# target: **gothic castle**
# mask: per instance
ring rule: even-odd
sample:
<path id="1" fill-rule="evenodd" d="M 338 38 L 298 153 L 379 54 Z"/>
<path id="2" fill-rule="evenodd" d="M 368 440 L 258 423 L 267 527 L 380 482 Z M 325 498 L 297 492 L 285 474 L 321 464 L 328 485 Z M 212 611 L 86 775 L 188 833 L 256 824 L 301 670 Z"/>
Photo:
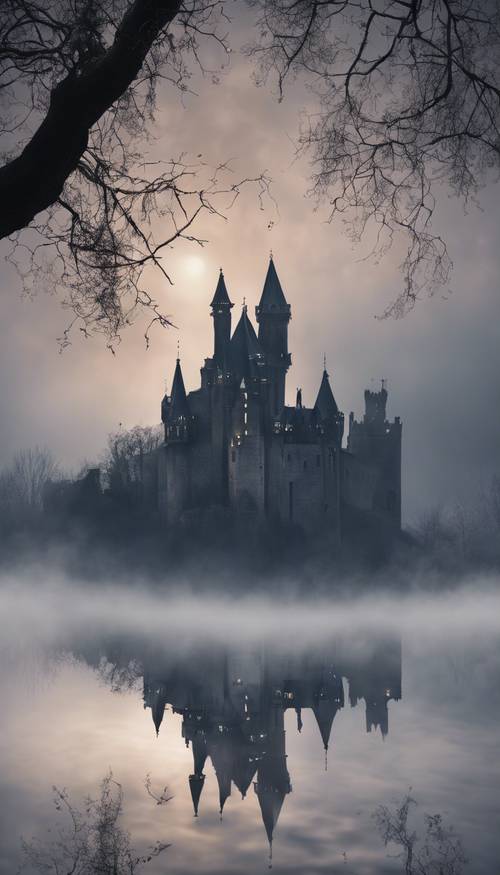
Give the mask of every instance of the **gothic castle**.
<path id="1" fill-rule="evenodd" d="M 220 505 L 229 507 L 233 514 L 267 521 L 296 525 L 309 534 L 325 531 L 337 545 L 351 533 L 371 529 L 376 532 L 397 533 L 401 525 L 401 424 L 399 418 L 390 423 L 386 417 L 387 391 L 383 383 L 380 391 L 365 391 L 365 415 L 360 423 L 350 414 L 347 447 L 343 449 L 344 415 L 339 411 L 325 366 L 314 406 L 306 407 L 298 389 L 295 406 L 285 404 L 285 384 L 291 358 L 288 348 L 288 327 L 292 315 L 271 256 L 260 301 L 255 311 L 259 331 L 256 335 L 245 304 L 235 330 L 231 335 L 232 303 L 221 271 L 211 306 L 214 330 L 214 351 L 201 368 L 201 388 L 186 393 L 180 362 L 177 358 L 171 394 L 163 398 L 160 412 L 165 431 L 165 443 L 159 454 L 157 489 L 159 511 L 168 525 L 177 523 L 187 511 Z"/>

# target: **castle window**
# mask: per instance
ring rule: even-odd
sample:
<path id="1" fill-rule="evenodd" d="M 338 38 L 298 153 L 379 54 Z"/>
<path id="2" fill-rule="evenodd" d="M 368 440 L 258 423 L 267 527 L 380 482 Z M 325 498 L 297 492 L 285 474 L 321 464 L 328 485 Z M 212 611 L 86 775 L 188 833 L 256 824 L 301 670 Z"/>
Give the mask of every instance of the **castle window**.
<path id="1" fill-rule="evenodd" d="M 303 469 L 306 470 L 307 468 L 307 460 L 304 460 L 303 463 Z"/>
<path id="2" fill-rule="evenodd" d="M 288 453 L 287 458 L 288 463 L 291 463 L 291 455 L 292 454 Z"/>
<path id="3" fill-rule="evenodd" d="M 232 450 L 231 455 L 231 459 L 233 463 L 236 461 L 236 454 L 235 450 Z"/>
<path id="4" fill-rule="evenodd" d="M 316 467 L 320 467 L 321 462 L 321 458 L 320 455 L 317 455 L 316 458 Z"/>

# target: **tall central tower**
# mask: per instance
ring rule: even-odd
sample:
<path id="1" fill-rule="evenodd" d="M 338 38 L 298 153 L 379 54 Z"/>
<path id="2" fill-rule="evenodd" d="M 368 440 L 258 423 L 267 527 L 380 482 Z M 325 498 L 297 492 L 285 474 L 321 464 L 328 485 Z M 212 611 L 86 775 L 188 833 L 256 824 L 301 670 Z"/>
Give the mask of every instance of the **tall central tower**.
<path id="1" fill-rule="evenodd" d="M 268 371 L 270 408 L 272 417 L 279 416 L 284 406 L 286 373 L 291 363 L 291 357 L 288 351 L 288 324 L 291 317 L 291 309 L 285 298 L 273 261 L 271 257 L 260 302 L 256 309 L 256 316 L 259 327 L 258 338 L 265 355 Z"/>

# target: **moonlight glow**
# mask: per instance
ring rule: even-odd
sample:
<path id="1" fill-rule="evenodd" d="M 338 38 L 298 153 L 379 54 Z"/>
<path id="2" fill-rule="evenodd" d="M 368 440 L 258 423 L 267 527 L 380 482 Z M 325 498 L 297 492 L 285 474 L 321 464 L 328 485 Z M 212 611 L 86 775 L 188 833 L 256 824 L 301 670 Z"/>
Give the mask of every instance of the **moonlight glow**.
<path id="1" fill-rule="evenodd" d="M 182 264 L 185 272 L 190 278 L 197 279 L 204 275 L 206 269 L 206 265 L 204 259 L 197 255 L 189 255 Z"/>

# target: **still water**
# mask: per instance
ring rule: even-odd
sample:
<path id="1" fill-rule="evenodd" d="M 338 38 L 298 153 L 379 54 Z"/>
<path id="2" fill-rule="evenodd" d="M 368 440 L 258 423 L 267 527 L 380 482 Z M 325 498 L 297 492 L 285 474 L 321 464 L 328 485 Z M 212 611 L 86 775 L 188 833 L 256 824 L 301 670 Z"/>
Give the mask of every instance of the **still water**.
<path id="1" fill-rule="evenodd" d="M 14 873 L 21 861 L 21 837 L 45 840 L 63 815 L 52 806 L 52 785 L 66 789 L 77 806 L 86 795 L 96 796 L 101 779 L 111 771 L 124 790 L 123 822 L 139 852 L 160 840 L 171 846 L 144 870 L 150 873 L 259 873 L 271 867 L 278 873 L 394 873 L 404 871 L 395 846 L 385 847 L 373 816 L 379 805 L 393 806 L 410 790 L 417 803 L 410 823 L 422 834 L 424 813 L 440 813 L 461 838 L 469 863 L 464 871 L 480 875 L 500 874 L 500 598 L 475 592 L 425 600 L 414 599 L 296 605 L 234 603 L 230 606 L 191 599 L 181 607 L 157 596 L 145 602 L 116 590 L 104 596 L 15 591 L 3 600 L 1 779 L 0 873 Z M 167 786 L 170 801 L 158 806 L 144 786 L 149 774 L 154 796 Z"/>

